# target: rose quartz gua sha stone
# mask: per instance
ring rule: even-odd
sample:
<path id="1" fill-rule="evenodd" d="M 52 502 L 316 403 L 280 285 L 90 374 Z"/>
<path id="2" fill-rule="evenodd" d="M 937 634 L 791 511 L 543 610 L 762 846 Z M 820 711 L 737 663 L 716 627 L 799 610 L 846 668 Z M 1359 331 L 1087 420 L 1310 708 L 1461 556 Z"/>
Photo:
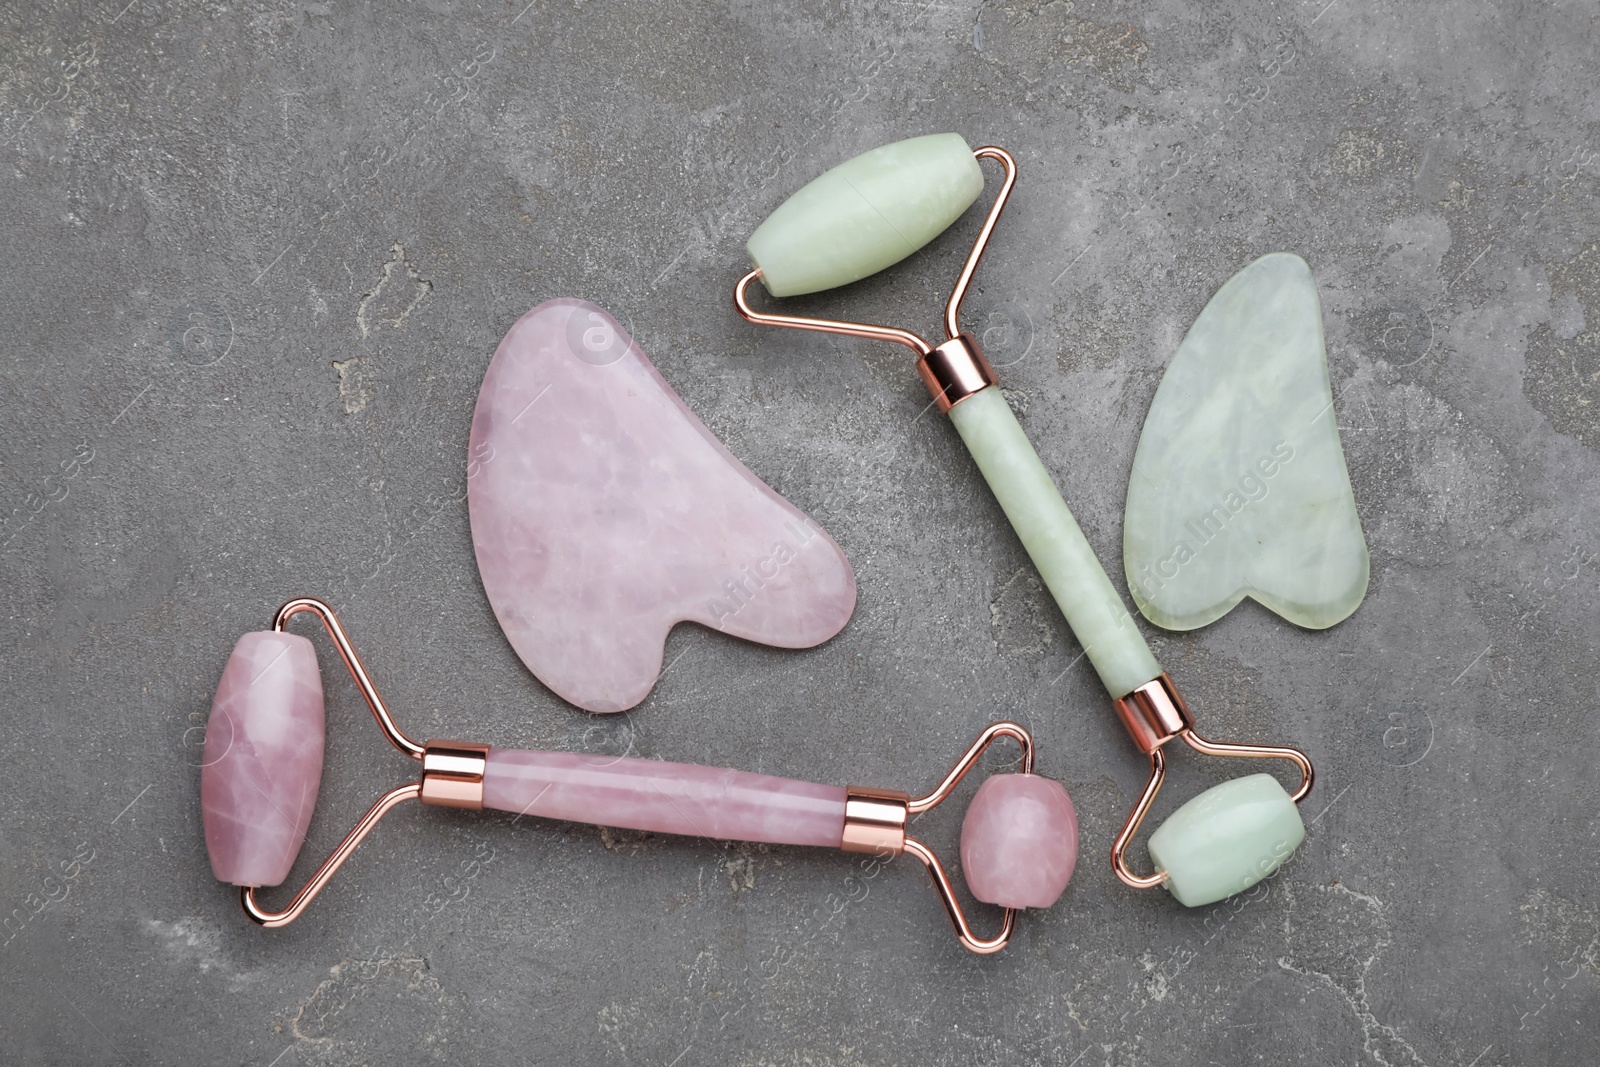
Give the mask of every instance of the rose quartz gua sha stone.
<path id="1" fill-rule="evenodd" d="M 468 496 L 473 539 L 484 588 L 509 641 L 528 668 L 559 696 L 592 712 L 622 712 L 645 699 L 660 672 L 667 633 L 679 621 L 691 621 L 774 647 L 803 648 L 821 644 L 842 629 L 854 609 L 856 584 L 849 563 L 833 539 L 739 462 L 694 416 L 617 322 L 593 303 L 557 298 L 530 311 L 505 335 L 484 377 L 471 427 Z"/>
<path id="2" fill-rule="evenodd" d="M 314 648 L 309 640 L 290 633 L 267 631 L 243 634 L 229 660 L 216 693 L 206 731 L 201 778 L 201 798 L 204 832 L 213 871 L 218 880 L 244 886 L 277 886 L 287 877 L 307 830 L 317 798 L 323 761 L 325 728 L 323 694 Z"/>

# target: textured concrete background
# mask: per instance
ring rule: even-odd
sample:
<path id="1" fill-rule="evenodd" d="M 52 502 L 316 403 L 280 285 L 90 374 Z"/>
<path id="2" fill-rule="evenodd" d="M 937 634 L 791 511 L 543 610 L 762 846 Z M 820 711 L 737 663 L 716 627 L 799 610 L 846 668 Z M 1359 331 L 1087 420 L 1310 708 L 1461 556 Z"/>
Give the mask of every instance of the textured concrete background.
<path id="1" fill-rule="evenodd" d="M 1285 1062 L 1461 1065 L 1592 1063 L 1600 1053 L 1600 922 L 1594 828 L 1600 568 L 1600 113 L 1595 6 L 1587 2 L 990 3 L 884 0 L 870 4 L 96 2 L 5 5 L 0 51 L 2 608 L 0 612 L 0 1058 L 9 1063 L 1110 1064 Z M 1371 593 L 1356 616 L 1327 633 L 1300 633 L 1249 604 L 1204 632 L 1151 638 L 1214 735 L 1295 741 L 1319 760 L 1310 840 L 1268 890 L 1197 912 L 1115 882 L 1103 854 L 1143 775 L 1093 676 L 948 426 L 931 414 L 903 350 L 750 328 L 727 305 L 748 230 L 802 180 L 857 152 L 907 135 L 948 129 L 1016 151 L 1023 177 L 969 305 L 1029 431 L 1104 560 L 1115 562 L 1130 458 L 1148 401 L 1185 328 L 1229 274 L 1271 249 L 1304 255 L 1321 284 L 1340 423 L 1373 556 Z M 699 761 L 827 781 L 924 786 L 989 718 L 1020 717 L 1079 805 L 1086 856 L 1064 900 L 991 960 L 964 954 L 910 860 L 874 873 L 848 857 L 413 809 L 395 813 L 299 924 L 277 933 L 251 927 L 205 865 L 197 798 L 200 726 L 231 642 L 300 592 L 331 598 L 412 733 Z M 663 373 L 738 456 L 836 535 L 857 568 L 861 605 L 845 633 L 821 650 L 780 653 L 684 626 L 669 641 L 670 672 L 635 712 L 601 720 L 566 707 L 526 673 L 498 631 L 476 577 L 462 492 L 469 411 L 496 341 L 523 311 L 556 294 L 588 297 L 628 321 Z M 323 644 L 332 734 L 323 798 L 295 879 L 328 850 L 371 797 L 411 771 L 380 739 Z M 931 329 L 977 216 L 890 276 L 802 304 Z M 1184 755 L 1171 793 L 1183 797 L 1238 768 Z M 950 855 L 960 811 L 939 811 L 921 831 Z"/>

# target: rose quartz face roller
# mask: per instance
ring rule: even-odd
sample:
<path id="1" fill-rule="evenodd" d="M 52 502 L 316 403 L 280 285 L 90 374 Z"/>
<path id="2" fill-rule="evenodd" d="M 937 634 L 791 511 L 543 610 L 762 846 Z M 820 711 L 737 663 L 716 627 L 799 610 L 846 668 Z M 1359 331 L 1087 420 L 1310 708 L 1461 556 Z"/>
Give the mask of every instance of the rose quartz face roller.
<path id="1" fill-rule="evenodd" d="M 278 609 L 271 630 L 242 636 L 223 673 L 208 722 L 201 781 L 204 831 L 213 871 L 218 880 L 239 885 L 245 914 L 264 927 L 281 927 L 296 920 L 387 812 L 407 799 L 444 807 L 499 810 L 554 819 L 717 839 L 828 847 L 892 857 L 908 852 L 925 864 L 962 945 L 977 954 L 995 953 L 1009 941 L 1018 909 L 1050 907 L 1065 889 L 1077 857 L 1077 820 L 1068 793 L 1058 782 L 1033 774 L 1034 744 L 1026 728 L 1002 721 L 986 727 L 935 789 L 920 797 L 896 790 L 830 786 L 732 770 L 642 759 L 494 748 L 473 742 L 433 741 L 418 745 L 398 728 L 330 606 L 315 598 L 299 598 Z M 320 617 L 385 736 L 400 751 L 421 764 L 420 779 L 382 794 L 282 911 L 269 911 L 258 898 L 258 890 L 283 883 L 306 835 L 320 782 L 324 739 L 323 695 L 315 652 L 309 639 L 286 632 L 288 620 L 305 611 Z M 993 741 L 1006 736 L 1022 747 L 1021 773 L 996 774 L 983 781 L 966 814 L 961 832 L 961 865 L 974 898 L 1005 909 L 998 934 L 986 940 L 973 934 L 939 858 L 906 830 L 910 818 L 945 801 Z"/>

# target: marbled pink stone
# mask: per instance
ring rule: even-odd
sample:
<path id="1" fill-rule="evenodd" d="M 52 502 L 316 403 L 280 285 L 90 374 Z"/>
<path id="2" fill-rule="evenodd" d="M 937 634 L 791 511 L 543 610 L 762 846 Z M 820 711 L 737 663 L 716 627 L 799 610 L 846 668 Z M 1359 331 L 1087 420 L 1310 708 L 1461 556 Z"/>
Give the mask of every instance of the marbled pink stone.
<path id="1" fill-rule="evenodd" d="M 693 621 L 751 641 L 784 648 L 812 647 L 835 635 L 850 619 L 856 596 L 853 570 L 832 538 L 743 466 L 696 418 L 617 323 L 601 309 L 584 301 L 557 298 L 521 317 L 499 345 L 481 386 L 470 437 L 468 498 L 475 551 L 486 594 L 510 642 L 529 669 L 559 696 L 592 712 L 618 712 L 643 701 L 660 671 L 667 632 L 679 621 Z"/>
<path id="2" fill-rule="evenodd" d="M 985 779 L 968 809 L 963 822 L 960 850 L 964 877 L 971 893 L 980 901 L 1006 907 L 1049 907 L 1057 900 L 1070 880 L 1078 853 L 1078 829 L 1075 810 L 1065 787 L 1053 780 L 1033 774 L 998 774 Z"/>
<path id="3" fill-rule="evenodd" d="M 755 842 L 838 847 L 842 839 L 845 804 L 844 788 L 725 769 L 633 758 L 522 750 L 490 749 L 484 781 L 485 807 L 545 818 L 656 832 Z"/>
<path id="4" fill-rule="evenodd" d="M 223 673 L 208 720 L 201 777 L 201 800 L 205 838 L 214 874 L 219 880 L 243 886 L 276 886 L 287 877 L 304 838 L 318 794 L 324 749 L 324 700 L 315 652 L 310 641 L 294 634 L 268 631 L 248 633 L 239 639 Z"/>

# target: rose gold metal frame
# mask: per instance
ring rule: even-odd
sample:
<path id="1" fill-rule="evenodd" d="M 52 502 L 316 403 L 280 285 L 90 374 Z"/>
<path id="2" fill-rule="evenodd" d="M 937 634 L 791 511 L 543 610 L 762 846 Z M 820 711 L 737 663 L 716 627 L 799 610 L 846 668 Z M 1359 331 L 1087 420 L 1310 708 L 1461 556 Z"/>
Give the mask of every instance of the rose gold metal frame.
<path id="1" fill-rule="evenodd" d="M 385 737 L 401 752 L 421 763 L 420 780 L 397 787 L 379 797 L 282 911 L 271 911 L 262 906 L 255 895 L 259 887 L 241 887 L 241 906 L 251 920 L 270 929 L 286 926 L 301 915 L 348 858 L 390 810 L 402 802 L 414 798 L 431 805 L 476 809 L 483 807 L 483 780 L 489 746 L 468 742 L 431 740 L 420 746 L 397 726 L 332 608 L 318 598 L 304 597 L 287 601 L 275 614 L 272 625 L 274 631 L 285 631 L 289 620 L 299 613 L 311 612 L 320 618 Z"/>
<path id="2" fill-rule="evenodd" d="M 850 786 L 846 790 L 846 804 L 840 848 L 844 852 L 863 853 L 893 858 L 904 852 L 909 818 L 910 795 L 903 791 Z"/>
<path id="3" fill-rule="evenodd" d="M 910 816 L 931 810 L 948 798 L 990 745 L 1003 736 L 1016 740 L 1022 750 L 1022 773 L 1033 774 L 1034 744 L 1030 733 L 1019 724 L 1003 721 L 990 724 L 973 742 L 937 787 L 924 796 L 913 798 L 906 792 L 848 786 L 842 850 L 892 857 L 909 852 L 925 864 L 961 945 L 970 951 L 984 955 L 996 953 L 1007 945 L 1015 926 L 1016 908 L 1004 908 L 1000 930 L 993 938 L 983 939 L 974 934 L 965 916 L 951 882 L 936 854 L 927 845 L 905 832 Z"/>
<path id="4" fill-rule="evenodd" d="M 914 333 L 899 328 L 848 321 L 781 315 L 756 311 L 749 303 L 748 289 L 761 275 L 759 268 L 751 270 L 736 283 L 733 296 L 737 313 L 752 323 L 889 341 L 907 346 L 919 355 L 918 372 L 943 412 L 997 379 L 973 337 L 960 329 L 960 311 L 971 282 L 1018 176 L 1015 158 L 1001 147 L 985 146 L 974 150 L 974 158 L 997 160 L 1006 174 L 947 302 L 944 319 L 946 341 L 935 347 Z"/>
<path id="5" fill-rule="evenodd" d="M 1114 708 L 1139 750 L 1150 758 L 1151 772 L 1144 789 L 1111 847 L 1111 863 L 1117 878 L 1133 888 L 1149 888 L 1163 884 L 1168 874 L 1159 870 L 1151 875 L 1138 875 L 1126 864 L 1126 850 L 1141 826 L 1164 783 L 1167 767 L 1164 746 L 1176 737 L 1197 751 L 1210 756 L 1288 760 L 1301 771 L 1301 782 L 1290 798 L 1298 804 L 1313 788 L 1315 773 L 1310 759 L 1298 749 L 1213 742 L 1196 733 L 1191 712 L 1168 675 L 1163 674 L 1114 702 Z"/>

